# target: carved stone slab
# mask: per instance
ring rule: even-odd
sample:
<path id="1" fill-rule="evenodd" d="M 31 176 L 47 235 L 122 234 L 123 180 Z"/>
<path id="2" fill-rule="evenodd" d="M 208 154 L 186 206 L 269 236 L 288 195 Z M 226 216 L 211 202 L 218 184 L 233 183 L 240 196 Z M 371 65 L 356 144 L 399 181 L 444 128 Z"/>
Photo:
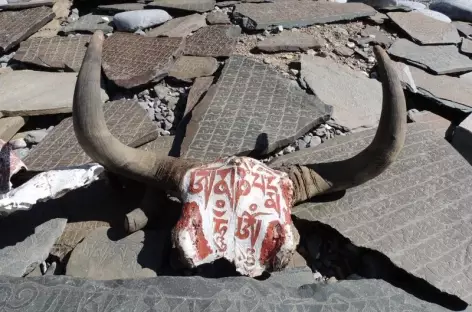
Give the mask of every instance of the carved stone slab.
<path id="1" fill-rule="evenodd" d="M 218 68 L 218 63 L 216 59 L 211 57 L 202 57 L 184 56 L 180 56 L 177 60 L 169 70 L 169 76 L 174 77 L 178 79 L 187 80 L 198 77 L 207 76 L 211 76 Z"/>
<path id="2" fill-rule="evenodd" d="M 427 69 L 436 74 L 447 74 L 451 73 L 464 72 L 472 70 L 472 60 L 466 56 L 460 53 L 455 45 L 445 45 L 423 46 L 418 45 L 406 39 L 397 39 L 389 49 L 388 53 L 404 61 L 413 65 Z"/>
<path id="3" fill-rule="evenodd" d="M 215 4 L 215 0 L 157 0 L 150 3 L 149 2 L 148 7 L 158 8 L 165 9 L 176 9 L 186 11 L 203 12 L 210 11 L 214 8 Z"/>
<path id="4" fill-rule="evenodd" d="M 200 29 L 187 39 L 184 50 L 184 55 L 202 56 L 225 57 L 230 56 L 237 43 L 239 35 L 241 34 L 241 30 L 239 26 L 211 25 Z"/>
<path id="5" fill-rule="evenodd" d="M 450 310 L 421 300 L 382 280 L 373 279 L 347 280 L 334 283 L 318 285 L 314 284 L 312 271 L 306 269 L 289 269 L 282 272 L 272 274 L 265 282 L 245 277 L 229 277 L 218 279 L 213 279 L 198 277 L 161 276 L 154 278 L 108 281 L 87 280 L 62 276 L 48 276 L 29 278 L 0 277 L 0 286 L 5 294 L 1 303 L 8 307 L 14 307 L 20 311 L 33 307 L 35 312 L 43 312 L 55 310 L 77 312 L 83 309 L 98 309 L 111 312 L 126 311 L 142 312 L 147 311 L 206 311 L 210 312 L 223 311 L 278 311 L 282 312 L 305 311 L 380 311 L 386 308 L 392 312 L 445 312 Z M 24 296 L 27 290 L 30 296 Z"/>
<path id="6" fill-rule="evenodd" d="M 1 4 L 0 6 L 0 10 L 14 10 L 30 8 L 45 6 L 52 7 L 54 3 L 54 1 L 45 0 L 38 0 L 36 1 L 11 1 L 6 4 Z"/>
<path id="7" fill-rule="evenodd" d="M 388 256 L 395 264 L 413 274 L 424 279 L 435 286 L 472 303 L 471 259 L 468 252 L 472 247 L 472 229 L 470 222 L 472 207 L 472 166 L 444 139 L 446 128 L 440 123 L 409 123 L 405 145 L 397 161 L 378 177 L 358 187 L 351 189 L 339 200 L 320 203 L 305 203 L 297 206 L 293 211 L 298 217 L 321 222 L 332 226 L 355 244 L 378 250 Z M 303 164 L 341 160 L 356 154 L 372 141 L 375 131 L 369 130 L 347 136 L 335 138 L 315 148 L 311 148 L 280 157 L 272 165 L 276 166 L 282 163 Z"/>
<path id="8" fill-rule="evenodd" d="M 175 136 L 161 136 L 150 142 L 143 145 L 138 148 L 149 151 L 150 151 L 157 154 L 161 154 L 167 156 L 168 156 L 173 144 Z"/>
<path id="9" fill-rule="evenodd" d="M 187 127 L 186 136 L 182 145 L 182 157 L 204 160 L 213 160 L 222 156 L 228 156 L 238 154 L 246 154 L 252 151 L 259 153 L 265 153 L 270 152 L 282 145 L 289 143 L 313 127 L 321 123 L 329 118 L 333 108 L 321 102 L 317 97 L 308 94 L 288 79 L 284 78 L 277 72 L 266 65 L 242 56 L 233 56 L 228 60 L 216 86 L 208 91 L 205 97 L 193 111 L 191 120 Z"/>
<path id="10" fill-rule="evenodd" d="M 0 12 L 0 53 L 4 53 L 12 48 L 22 41 L 30 36 L 53 19 L 54 14 L 51 8 L 44 6 L 15 11 L 4 11 Z"/>
<path id="11" fill-rule="evenodd" d="M 24 161 L 29 170 L 40 171 L 48 170 L 59 167 L 78 165 L 87 163 L 92 160 L 87 156 L 78 143 L 73 128 L 72 116 L 65 119 L 58 125 L 36 146 L 32 149 Z M 111 102 L 104 103 L 104 113 L 107 124 L 112 134 L 116 137 L 123 143 L 134 147 L 139 146 L 156 138 L 158 134 L 156 127 L 148 117 L 146 111 L 141 108 L 135 101 L 120 100 Z"/>
<path id="12" fill-rule="evenodd" d="M 105 34 L 113 32 L 113 26 L 110 25 L 114 17 L 104 15 L 86 14 L 88 15 L 81 16 L 78 20 L 67 25 L 62 28 L 62 32 L 66 34 L 75 33 L 93 33 L 98 30 L 102 30 Z"/>
<path id="13" fill-rule="evenodd" d="M 168 37 L 186 37 L 194 31 L 206 26 L 205 16 L 197 13 L 185 16 L 172 19 L 161 25 L 157 27 L 146 32 L 147 36 L 155 37 L 159 36 Z"/>
<path id="14" fill-rule="evenodd" d="M 184 116 L 186 116 L 197 104 L 213 83 L 214 77 L 202 77 L 195 79 L 195 80 L 189 92 L 187 99 L 186 107 L 185 109 Z"/>
<path id="15" fill-rule="evenodd" d="M 101 227 L 90 233 L 72 252 L 66 268 L 66 275 L 90 279 L 101 280 L 107 280 L 129 278 L 147 278 L 156 276 L 163 259 L 164 241 L 165 237 L 154 231 L 137 231 L 125 237 L 124 235 L 117 230 L 107 227 Z"/>
<path id="16" fill-rule="evenodd" d="M 450 23 L 446 23 L 425 15 L 419 12 L 411 11 L 413 12 L 391 12 L 387 14 L 392 21 L 416 41 L 422 44 L 436 44 L 457 43 L 460 41 L 460 37 L 454 25 Z"/>
<path id="17" fill-rule="evenodd" d="M 180 53 L 183 41 L 182 38 L 167 38 L 159 37 L 155 38 L 147 37 L 135 34 L 121 33 L 115 33 L 105 41 L 103 49 L 103 58 L 102 67 L 107 77 L 120 87 L 131 88 L 146 84 L 152 81 L 157 82 L 167 75 L 169 69 L 172 65 L 176 56 Z"/>
<path id="18" fill-rule="evenodd" d="M 64 37 L 42 38 L 35 38 L 27 40 L 21 43 L 19 48 L 13 59 L 21 62 L 33 64 L 43 67 L 54 69 L 71 69 L 75 71 L 79 71 L 87 48 L 87 45 L 90 40 L 91 36 L 85 35 L 86 36 Z"/>
<path id="19" fill-rule="evenodd" d="M 376 15 L 377 11 L 371 7 L 362 3 L 346 3 L 324 2 L 316 2 L 305 0 L 297 1 L 295 6 L 293 1 L 289 0 L 282 0 L 271 3 L 246 3 L 236 4 L 233 14 L 234 17 L 242 19 L 242 26 L 247 29 L 264 29 L 273 26 L 281 25 L 285 28 L 300 27 L 316 24 L 347 20 L 351 20 L 357 18 Z"/>

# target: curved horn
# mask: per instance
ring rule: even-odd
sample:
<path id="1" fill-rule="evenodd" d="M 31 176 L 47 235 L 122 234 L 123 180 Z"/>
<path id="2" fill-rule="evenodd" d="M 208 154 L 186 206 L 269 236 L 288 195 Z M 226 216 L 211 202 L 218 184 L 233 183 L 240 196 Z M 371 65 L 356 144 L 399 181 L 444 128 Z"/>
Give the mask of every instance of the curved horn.
<path id="1" fill-rule="evenodd" d="M 404 144 L 406 132 L 406 104 L 403 90 L 395 69 L 387 53 L 377 45 L 374 50 L 378 63 L 380 77 L 382 82 L 383 94 L 382 110 L 378 128 L 374 138 L 370 145 L 358 154 L 346 160 L 326 163 L 303 165 L 283 165 L 279 169 L 288 173 L 295 186 L 294 204 L 304 201 L 319 194 L 347 189 L 361 184 L 379 175 L 396 159 Z"/>
<path id="2" fill-rule="evenodd" d="M 101 164 L 109 170 L 127 177 L 150 184 L 162 189 L 179 191 L 182 178 L 186 171 L 196 164 L 168 156 L 162 157 L 150 152 L 129 147 L 122 143 L 112 135 L 106 125 L 102 108 L 100 84 L 101 68 L 101 58 L 104 36 L 101 31 L 97 31 L 93 35 L 86 52 L 84 60 L 80 70 L 75 88 L 73 103 L 73 122 L 75 134 L 79 143 L 86 153 L 95 161 Z"/>

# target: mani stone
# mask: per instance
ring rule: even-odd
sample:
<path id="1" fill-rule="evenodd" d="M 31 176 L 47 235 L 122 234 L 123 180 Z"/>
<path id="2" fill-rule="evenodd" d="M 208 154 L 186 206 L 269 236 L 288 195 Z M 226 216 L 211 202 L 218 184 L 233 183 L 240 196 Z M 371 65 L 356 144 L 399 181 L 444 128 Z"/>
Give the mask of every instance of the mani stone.
<path id="1" fill-rule="evenodd" d="M 18 132 L 20 128 L 24 126 L 25 122 L 25 118 L 24 118 L 20 116 L 17 116 L 13 117 L 6 117 L 0 118 L 0 140 L 7 142 Z"/>
<path id="2" fill-rule="evenodd" d="M 228 59 L 217 83 L 209 89 L 205 96 L 192 111 L 192 117 L 186 128 L 186 135 L 182 145 L 181 157 L 209 161 L 229 155 L 265 154 L 294 141 L 309 130 L 327 120 L 331 115 L 332 107 L 323 103 L 315 96 L 308 94 L 296 84 L 265 64 L 256 61 L 242 56 L 233 56 Z"/>
<path id="3" fill-rule="evenodd" d="M 200 12 L 200 13 L 209 11 L 213 10 L 215 4 L 215 0 L 156 0 L 156 1 L 149 3 L 147 7 L 153 7 L 165 9 L 172 9 L 186 11 L 196 12 Z"/>
<path id="4" fill-rule="evenodd" d="M 109 16 L 104 15 L 86 14 L 88 15 L 80 16 L 78 20 L 71 23 L 63 27 L 62 30 L 65 34 L 78 33 L 93 33 L 98 30 L 100 30 L 106 34 L 113 32 L 113 27 L 110 25 L 113 18 Z"/>
<path id="5" fill-rule="evenodd" d="M 31 8 L 17 11 L 4 11 L 0 12 L 0 54 L 5 53 L 22 41 L 29 37 L 54 18 L 53 9 L 44 6 L 42 7 Z"/>
<path id="6" fill-rule="evenodd" d="M 323 39 L 312 36 L 314 35 L 299 32 L 295 32 L 285 31 L 280 34 L 267 38 L 262 41 L 258 42 L 256 47 L 260 50 L 266 52 L 283 52 L 281 51 L 291 52 L 306 51 L 309 49 L 318 49 L 324 46 L 325 43 Z"/>
<path id="7" fill-rule="evenodd" d="M 470 55 L 472 54 L 472 40 L 465 38 L 463 38 L 462 41 L 460 49 L 461 52 L 465 54 Z"/>
<path id="8" fill-rule="evenodd" d="M 156 37 L 160 36 L 169 37 L 186 37 L 194 31 L 206 26 L 205 16 L 195 13 L 187 16 L 175 18 L 171 20 L 156 28 L 149 30 L 146 34 L 147 36 Z"/>
<path id="9" fill-rule="evenodd" d="M 122 31 L 133 32 L 139 29 L 143 29 L 158 25 L 163 23 L 173 18 L 164 10 L 154 9 L 156 10 L 144 10 L 128 11 L 119 13 L 114 16 L 113 22 L 118 31 Z"/>
<path id="10" fill-rule="evenodd" d="M 27 40 L 21 43 L 20 46 L 13 59 L 20 62 L 32 64 L 50 69 L 68 69 L 78 72 L 80 69 L 91 36 L 87 35 L 82 36 L 68 37 L 38 38 L 35 38 Z"/>
<path id="11" fill-rule="evenodd" d="M 472 218 L 472 168 L 467 160 L 444 138 L 447 128 L 436 122 L 424 123 L 409 123 L 405 144 L 398 157 L 388 169 L 375 178 L 360 186 L 350 189 L 340 198 L 315 203 L 309 202 L 298 205 L 292 212 L 298 218 L 323 223 L 333 228 L 356 245 L 376 250 L 384 254 L 396 265 L 417 277 L 424 279 L 441 290 L 457 296 L 472 304 L 472 280 L 468 277 L 471 273 L 471 258 L 467 255 L 472 247 L 470 219 Z M 284 164 L 295 164 L 299 165 L 342 160 L 355 155 L 371 143 L 376 130 L 368 130 L 346 136 L 336 137 L 317 147 L 305 149 L 278 158 L 270 165 L 276 167 Z"/>
<path id="12" fill-rule="evenodd" d="M 454 25 L 450 23 L 446 23 L 425 15 L 419 12 L 414 11 L 410 12 L 391 12 L 387 14 L 393 22 L 410 36 L 413 40 L 422 44 L 438 44 L 457 43 L 460 41 L 460 37 Z"/>
<path id="13" fill-rule="evenodd" d="M 238 18 L 242 20 L 242 26 L 247 29 L 265 29 L 271 26 L 282 26 L 285 28 L 299 27 L 332 22 L 348 20 L 375 15 L 377 11 L 371 7 L 362 3 L 352 3 L 318 2 L 303 0 L 295 2 L 288 0 L 281 0 L 270 3 L 245 3 L 237 4 L 233 12 L 233 17 Z"/>
<path id="14" fill-rule="evenodd" d="M 29 116 L 49 114 L 68 113 L 72 112 L 72 101 L 77 77 L 77 73 L 57 73 L 41 71 L 19 70 L 0 75 L 0 112 L 5 116 Z M 102 91 L 102 101 L 109 99 Z"/>
<path id="15" fill-rule="evenodd" d="M 468 0 L 437 0 L 430 4 L 430 9 L 443 13 L 449 17 L 454 20 L 458 20 L 472 22 L 472 3 Z"/>
<path id="16" fill-rule="evenodd" d="M 148 37 L 135 34 L 121 33 L 119 32 L 114 34 L 105 41 L 103 49 L 103 60 L 102 67 L 106 76 L 117 85 L 124 88 L 131 88 L 147 84 L 151 82 L 158 82 L 167 75 L 169 69 L 172 65 L 175 57 L 179 55 L 182 49 L 183 38 L 178 38 Z"/>
<path id="17" fill-rule="evenodd" d="M 35 38 L 51 38 L 56 36 L 61 29 L 62 28 L 60 19 L 54 18 L 53 20 L 48 23 L 31 36 L 30 39 Z"/>
<path id="18" fill-rule="evenodd" d="M 202 97 L 208 90 L 213 83 L 214 79 L 214 77 L 202 77 L 195 79 L 195 80 L 189 92 L 187 99 L 186 108 L 185 106 L 184 116 L 187 116 L 194 107 L 195 107 Z"/>
<path id="19" fill-rule="evenodd" d="M 315 283 L 311 269 L 296 268 L 273 273 L 265 280 L 258 280 L 240 276 L 214 279 L 197 276 L 162 276 L 140 279 L 126 279 L 111 281 L 100 281 L 62 276 L 48 276 L 25 278 L 17 278 L 5 276 L 0 277 L 0 283 L 5 294 L 3 302 L 6 307 L 14 307 L 20 310 L 26 310 L 33 306 L 35 312 L 60 311 L 74 311 L 98 309 L 109 312 L 130 311 L 209 311 L 257 311 L 274 311 L 281 312 L 306 311 L 329 311 L 334 312 L 357 311 L 381 311 L 387 309 L 391 312 L 447 312 L 451 310 L 423 300 L 381 279 L 360 279 L 342 280 L 335 283 Z M 469 308 L 462 310 L 471 312 Z M 35 294 L 26 297 L 25 294 Z"/>
<path id="20" fill-rule="evenodd" d="M 125 237 L 117 230 L 107 227 L 101 227 L 90 233 L 72 252 L 66 268 L 66 275 L 97 280 L 132 279 L 156 277 L 163 260 L 163 253 L 165 245 L 164 236 L 160 233 L 151 230 L 135 232 Z"/>
<path id="21" fill-rule="evenodd" d="M 230 26 L 222 25 L 212 25 L 200 29 L 193 34 L 193 35 L 186 39 L 185 47 L 183 52 L 185 55 L 200 56 L 226 57 L 231 55 L 237 43 L 239 35 L 241 34 L 241 29 L 239 26 L 229 25 Z"/>
<path id="22" fill-rule="evenodd" d="M 472 36 L 472 24 L 467 22 L 455 21 L 451 23 L 457 28 L 457 29 L 460 34 L 465 37 Z"/>
<path id="23" fill-rule="evenodd" d="M 210 25 L 217 24 L 231 24 L 231 22 L 227 13 L 219 11 L 215 12 L 211 12 L 207 15 L 206 20 Z"/>
<path id="24" fill-rule="evenodd" d="M 334 108 L 333 117 L 337 123 L 344 125 L 352 130 L 364 127 L 369 127 L 376 126 L 380 117 L 382 102 L 382 90 L 381 83 L 374 79 L 370 79 L 361 73 L 353 70 L 344 65 L 340 65 L 328 59 L 306 55 L 302 55 L 300 60 L 301 66 L 300 77 L 320 100 Z"/>
<path id="25" fill-rule="evenodd" d="M 151 151 L 152 153 L 164 156 L 169 156 L 169 152 L 171 151 L 175 137 L 173 136 L 161 136 L 156 138 L 156 139 L 141 146 L 138 148 L 147 151 Z"/>
<path id="26" fill-rule="evenodd" d="M 454 45 L 444 45 L 422 46 L 416 44 L 406 39 L 397 39 L 388 50 L 388 53 L 408 63 L 428 70 L 433 73 L 440 75 L 445 74 L 465 72 L 472 70 L 472 60 L 466 56 L 459 53 L 458 48 Z"/>
<path id="27" fill-rule="evenodd" d="M 145 9 L 145 4 L 143 3 L 116 3 L 114 4 L 100 5 L 96 8 L 100 11 L 103 11 L 109 13 L 113 13 L 113 14 L 122 12 L 131 11 L 141 10 Z"/>
<path id="28" fill-rule="evenodd" d="M 72 117 L 65 119 L 55 126 L 41 142 L 33 148 L 26 158 L 22 159 L 30 171 L 44 171 L 60 167 L 65 167 L 81 165 L 92 161 L 82 149 L 78 142 L 74 132 Z M 155 139 L 158 134 L 157 129 L 153 122 L 148 118 L 146 111 L 139 106 L 134 100 L 118 100 L 103 104 L 104 115 L 106 124 L 112 134 L 125 145 L 136 147 Z"/>
<path id="29" fill-rule="evenodd" d="M 180 56 L 174 64 L 169 71 L 169 76 L 179 79 L 184 80 L 188 80 L 193 78 L 207 76 L 211 76 L 218 68 L 218 63 L 216 59 L 211 57 L 204 57 L 184 56 Z"/>

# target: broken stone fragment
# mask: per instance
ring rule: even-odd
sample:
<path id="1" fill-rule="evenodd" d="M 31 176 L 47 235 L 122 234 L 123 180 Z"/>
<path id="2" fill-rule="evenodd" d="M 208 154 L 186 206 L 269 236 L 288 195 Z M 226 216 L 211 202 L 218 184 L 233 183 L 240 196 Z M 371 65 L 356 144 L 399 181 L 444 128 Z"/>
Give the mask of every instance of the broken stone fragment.
<path id="1" fill-rule="evenodd" d="M 139 29 L 144 29 L 164 23 L 172 18 L 166 11 L 157 9 L 152 10 L 141 10 L 122 12 L 115 15 L 114 16 L 113 22 L 116 28 L 120 31 L 134 32 Z"/>
<path id="2" fill-rule="evenodd" d="M 25 123 L 25 117 L 16 116 L 14 117 L 8 117 L 0 118 L 0 140 L 2 140 L 6 142 L 10 140 Z"/>
<path id="3" fill-rule="evenodd" d="M 216 59 L 211 57 L 180 56 L 177 60 L 169 70 L 169 76 L 174 77 L 178 79 L 184 80 L 188 80 L 193 78 L 207 76 L 211 76 L 218 68 L 218 63 Z"/>
<path id="4" fill-rule="evenodd" d="M 150 30 L 146 32 L 147 36 L 154 37 L 162 36 L 167 37 L 186 37 L 195 31 L 203 27 L 207 26 L 204 16 L 200 14 L 194 14 L 186 16 L 175 18 L 171 20 L 156 28 Z"/>
<path id="5" fill-rule="evenodd" d="M 325 41 L 321 38 L 317 38 L 314 36 L 306 33 L 285 31 L 280 34 L 268 38 L 258 43 L 256 47 L 260 50 L 266 52 L 287 52 L 306 51 L 309 49 L 319 49 L 325 45 Z"/>
<path id="6" fill-rule="evenodd" d="M 206 19 L 208 23 L 208 24 L 212 25 L 215 24 L 231 24 L 231 22 L 227 13 L 219 11 L 215 12 L 212 12 L 207 15 Z"/>

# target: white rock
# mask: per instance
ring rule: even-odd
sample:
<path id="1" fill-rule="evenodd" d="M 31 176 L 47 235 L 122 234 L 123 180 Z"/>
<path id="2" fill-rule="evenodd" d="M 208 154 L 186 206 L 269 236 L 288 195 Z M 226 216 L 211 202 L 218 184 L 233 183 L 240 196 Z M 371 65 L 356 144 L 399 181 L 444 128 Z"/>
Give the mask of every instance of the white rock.
<path id="1" fill-rule="evenodd" d="M 23 138 L 19 138 L 19 139 L 9 141 L 9 144 L 12 146 L 13 150 L 14 150 L 27 147 L 27 144 Z"/>
<path id="2" fill-rule="evenodd" d="M 355 47 L 355 43 L 351 42 L 349 42 L 345 45 L 350 48 L 354 48 Z"/>
<path id="3" fill-rule="evenodd" d="M 278 27 L 277 25 L 277 30 L 278 32 L 282 32 L 283 30 L 283 26 L 279 25 Z"/>
<path id="4" fill-rule="evenodd" d="M 165 11 L 158 9 L 154 9 L 152 10 L 141 10 L 122 12 L 114 15 L 113 23 L 119 31 L 124 31 L 133 32 L 139 29 L 143 29 L 158 25 L 163 23 L 173 18 Z"/>

